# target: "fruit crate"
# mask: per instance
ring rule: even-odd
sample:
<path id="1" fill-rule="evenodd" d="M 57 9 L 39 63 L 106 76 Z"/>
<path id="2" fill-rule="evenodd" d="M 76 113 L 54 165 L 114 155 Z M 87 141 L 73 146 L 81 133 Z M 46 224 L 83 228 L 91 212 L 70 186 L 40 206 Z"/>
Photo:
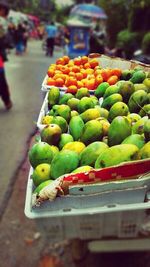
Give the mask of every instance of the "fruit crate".
<path id="1" fill-rule="evenodd" d="M 118 66 L 121 70 L 130 69 L 134 69 L 134 68 L 139 66 L 145 70 L 149 70 L 150 68 L 150 66 L 147 64 L 146 64 L 136 61 L 131 60 L 131 61 L 116 57 L 112 57 L 106 56 L 102 54 L 98 54 L 95 53 L 91 54 L 91 57 L 95 57 L 98 59 L 99 63 L 99 65 L 103 68 L 107 68 L 109 65 L 109 68 L 118 68 Z M 44 92 L 46 92 L 50 90 L 53 86 L 51 86 L 47 85 L 48 74 L 47 76 L 47 73 L 43 80 L 41 87 L 41 90 Z M 67 88 L 68 87 L 62 86 L 64 87 L 59 87 L 60 91 L 65 92 Z M 93 94 L 93 90 L 89 90 L 91 94 Z"/>
<path id="2" fill-rule="evenodd" d="M 81 196 L 83 195 L 75 195 L 75 192 L 81 190 L 72 187 L 72 194 L 64 197 L 57 198 L 54 202 L 46 201 L 39 207 L 32 207 L 32 195 L 34 187 L 31 177 L 33 169 L 31 167 L 29 174 L 27 186 L 25 205 L 25 214 L 28 218 L 35 219 L 42 219 L 42 223 L 46 225 L 48 231 L 51 235 L 51 239 L 79 238 L 84 240 L 110 238 L 136 238 L 141 235 L 146 228 L 147 221 L 149 220 L 150 198 L 149 188 L 150 174 L 147 175 L 135 181 L 129 181 L 128 188 L 124 188 L 125 182 L 120 183 L 118 188 L 118 181 L 101 185 L 99 187 L 98 194 Z M 113 68 L 118 67 L 122 69 L 132 69 L 137 66 L 141 66 L 145 70 L 149 70 L 149 66 L 138 62 L 125 60 L 118 58 L 111 58 L 103 55 L 99 56 L 99 60 L 102 67 L 108 67 Z M 37 123 L 37 126 L 40 130 L 45 126 L 41 124 L 42 117 L 48 112 L 48 104 L 47 97 L 50 87 L 46 86 L 47 75 L 42 83 L 42 91 L 47 92 L 45 99 L 41 108 Z M 145 185 L 144 179 L 149 182 Z M 64 93 L 64 88 L 61 92 Z M 132 169 L 132 163 L 130 167 Z"/>
<path id="3" fill-rule="evenodd" d="M 81 195 L 81 193 L 77 195 L 73 192 L 69 195 L 58 197 L 53 202 L 47 201 L 43 202 L 40 206 L 33 207 L 32 204 L 33 199 L 32 199 L 34 187 L 33 182 L 31 177 L 33 170 L 31 167 L 29 174 L 27 186 L 25 206 L 25 215 L 31 219 L 43 219 L 43 223 L 48 223 L 48 231 L 56 238 L 79 238 L 85 240 L 89 239 L 113 237 L 120 238 L 136 238 L 143 229 L 145 221 L 147 220 L 148 210 L 150 207 L 149 197 L 150 181 L 150 174 L 144 176 L 139 179 L 124 181 L 115 181 L 99 184 L 98 193 L 96 193 L 95 188 L 89 190 L 94 193 Z"/>

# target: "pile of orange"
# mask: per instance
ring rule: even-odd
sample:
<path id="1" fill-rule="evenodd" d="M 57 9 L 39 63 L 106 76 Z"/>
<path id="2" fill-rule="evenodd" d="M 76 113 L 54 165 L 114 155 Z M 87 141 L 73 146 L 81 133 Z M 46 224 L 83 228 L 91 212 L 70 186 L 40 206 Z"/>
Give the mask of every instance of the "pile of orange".
<path id="1" fill-rule="evenodd" d="M 66 88 L 66 92 L 74 93 L 75 94 L 79 88 L 85 87 L 89 89 L 90 90 L 94 90 L 98 87 L 97 86 L 103 82 L 107 82 L 111 85 L 115 84 L 119 79 L 121 75 L 121 70 L 118 68 L 112 69 L 108 68 L 102 69 L 99 64 L 98 60 L 95 58 L 91 58 L 91 59 L 86 56 L 78 57 L 71 59 L 67 56 L 63 56 L 63 57 L 58 58 L 55 63 L 50 65 L 47 72 L 48 77 L 47 81 L 47 85 L 49 86 L 53 86 L 62 87 Z"/>

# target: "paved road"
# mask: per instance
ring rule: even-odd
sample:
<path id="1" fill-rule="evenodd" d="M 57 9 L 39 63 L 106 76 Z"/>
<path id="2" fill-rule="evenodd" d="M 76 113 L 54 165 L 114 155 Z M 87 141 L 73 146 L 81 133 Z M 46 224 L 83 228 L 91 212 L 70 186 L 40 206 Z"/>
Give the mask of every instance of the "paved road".
<path id="1" fill-rule="evenodd" d="M 0 209 L 1 211 L 1 206 L 6 199 L 15 178 L 15 172 L 20 163 L 24 157 L 26 149 L 27 149 L 26 142 L 30 134 L 34 131 L 35 127 L 35 122 L 37 118 L 43 99 L 40 89 L 41 84 L 46 72 L 48 66 L 56 60 L 54 59 L 62 53 L 56 51 L 53 58 L 46 58 L 41 48 L 41 41 L 30 41 L 29 46 L 28 52 L 26 55 L 19 57 L 12 52 L 9 57 L 9 60 L 6 64 L 6 72 L 10 87 L 12 98 L 14 105 L 12 109 L 8 112 L 5 111 L 2 101 L 0 99 L 0 149 L 1 153 L 0 164 L 0 178 L 1 182 L 0 191 Z"/>

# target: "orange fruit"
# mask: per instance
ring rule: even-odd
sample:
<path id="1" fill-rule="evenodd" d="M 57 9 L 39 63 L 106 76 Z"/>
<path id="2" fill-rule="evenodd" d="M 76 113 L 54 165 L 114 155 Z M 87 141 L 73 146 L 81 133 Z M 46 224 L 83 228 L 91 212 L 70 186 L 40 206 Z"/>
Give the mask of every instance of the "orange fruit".
<path id="1" fill-rule="evenodd" d="M 78 80 L 77 83 L 77 87 L 78 89 L 82 87 L 84 87 L 84 83 L 82 81 Z"/>
<path id="2" fill-rule="evenodd" d="M 88 62 L 84 64 L 84 69 L 87 69 L 91 67 L 89 62 Z"/>
<path id="3" fill-rule="evenodd" d="M 94 75 L 96 76 L 101 74 L 101 69 L 98 69 L 94 70 Z"/>
<path id="4" fill-rule="evenodd" d="M 56 60 L 56 64 L 59 65 L 60 64 L 61 65 L 65 65 L 65 59 L 64 61 L 63 57 L 61 57 Z"/>
<path id="5" fill-rule="evenodd" d="M 119 77 L 121 76 L 122 72 L 122 70 L 118 68 L 114 68 L 116 69 L 111 69 L 111 75 L 115 75 Z"/>
<path id="6" fill-rule="evenodd" d="M 118 76 L 114 75 L 110 77 L 109 77 L 107 81 L 109 84 L 109 85 L 113 85 L 116 84 L 117 80 L 118 82 Z"/>
<path id="7" fill-rule="evenodd" d="M 62 87 L 64 84 L 64 80 L 61 78 L 57 78 L 55 81 L 55 85 L 59 87 Z"/>
<path id="8" fill-rule="evenodd" d="M 90 68 L 88 68 L 85 70 L 88 75 L 95 73 L 94 72 L 94 70 Z"/>
<path id="9" fill-rule="evenodd" d="M 65 62 L 66 65 L 68 63 L 70 59 L 69 56 L 65 55 L 64 54 L 63 58 Z"/>
<path id="10" fill-rule="evenodd" d="M 77 72 L 75 75 L 76 79 L 80 81 L 83 79 L 83 74 L 81 72 Z"/>
<path id="11" fill-rule="evenodd" d="M 66 93 L 76 94 L 76 93 L 78 89 L 76 85 L 71 85 L 67 88 Z"/>
<path id="12" fill-rule="evenodd" d="M 93 69 L 97 66 L 99 66 L 99 61 L 98 63 L 97 59 L 91 59 L 89 62 L 89 63 L 92 69 L 93 67 Z"/>
<path id="13" fill-rule="evenodd" d="M 61 68 L 61 72 L 64 74 L 68 74 L 70 71 L 70 69 L 66 66 L 62 66 Z"/>
<path id="14" fill-rule="evenodd" d="M 75 66 L 72 67 L 72 72 L 76 72 L 74 73 L 80 72 L 80 67 L 75 65 Z"/>
<path id="15" fill-rule="evenodd" d="M 88 57 L 86 56 L 82 56 L 81 59 L 81 64 L 83 64 L 83 65 L 88 62 Z"/>
<path id="16" fill-rule="evenodd" d="M 51 86 L 55 86 L 56 84 L 55 85 L 55 80 L 52 78 L 48 78 L 47 81 L 47 85 Z"/>
<path id="17" fill-rule="evenodd" d="M 54 76 L 55 70 L 53 68 L 49 68 L 47 72 L 47 74 L 49 77 L 53 77 Z"/>
<path id="18" fill-rule="evenodd" d="M 103 82 L 103 77 L 101 75 L 97 75 L 95 78 L 95 82 L 96 86 L 97 86 Z"/>
<path id="19" fill-rule="evenodd" d="M 75 72 L 71 71 L 69 73 L 70 78 L 71 76 L 74 77 L 76 76 Z"/>
<path id="20" fill-rule="evenodd" d="M 81 64 L 81 58 L 79 57 L 75 58 L 74 59 L 74 65 L 80 66 Z"/>
<path id="21" fill-rule="evenodd" d="M 89 90 L 95 90 L 96 85 L 95 84 L 95 79 L 90 79 L 89 81 L 88 79 L 85 85 L 88 89 Z"/>
<path id="22" fill-rule="evenodd" d="M 81 69 L 80 72 L 81 74 L 82 72 L 83 78 L 85 78 L 87 77 L 87 73 L 85 69 Z"/>

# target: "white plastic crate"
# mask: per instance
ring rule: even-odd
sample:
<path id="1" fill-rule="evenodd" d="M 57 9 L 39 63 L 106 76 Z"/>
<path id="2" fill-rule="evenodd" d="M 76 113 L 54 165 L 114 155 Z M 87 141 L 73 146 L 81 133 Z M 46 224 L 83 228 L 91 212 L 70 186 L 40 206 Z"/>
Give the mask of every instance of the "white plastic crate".
<path id="1" fill-rule="evenodd" d="M 91 239 L 107 237 L 127 238 L 132 237 L 132 238 L 137 237 L 143 222 L 145 221 L 146 216 L 146 210 L 150 208 L 150 202 L 144 202 L 145 194 L 150 186 L 150 176 L 136 180 L 135 188 L 132 186 L 127 189 L 123 189 L 123 184 L 121 190 L 110 191 L 110 189 L 104 190 L 101 193 L 93 195 L 77 195 L 79 196 L 70 195 L 62 197 L 58 197 L 52 202 L 46 201 L 38 207 L 32 207 L 32 201 L 33 183 L 31 176 L 33 170 L 31 167 L 29 174 L 26 194 L 25 209 L 25 213 L 28 218 L 35 219 L 43 219 L 43 223 L 48 223 L 48 231 L 52 232 L 55 231 L 55 238 L 72 238 Z"/>

